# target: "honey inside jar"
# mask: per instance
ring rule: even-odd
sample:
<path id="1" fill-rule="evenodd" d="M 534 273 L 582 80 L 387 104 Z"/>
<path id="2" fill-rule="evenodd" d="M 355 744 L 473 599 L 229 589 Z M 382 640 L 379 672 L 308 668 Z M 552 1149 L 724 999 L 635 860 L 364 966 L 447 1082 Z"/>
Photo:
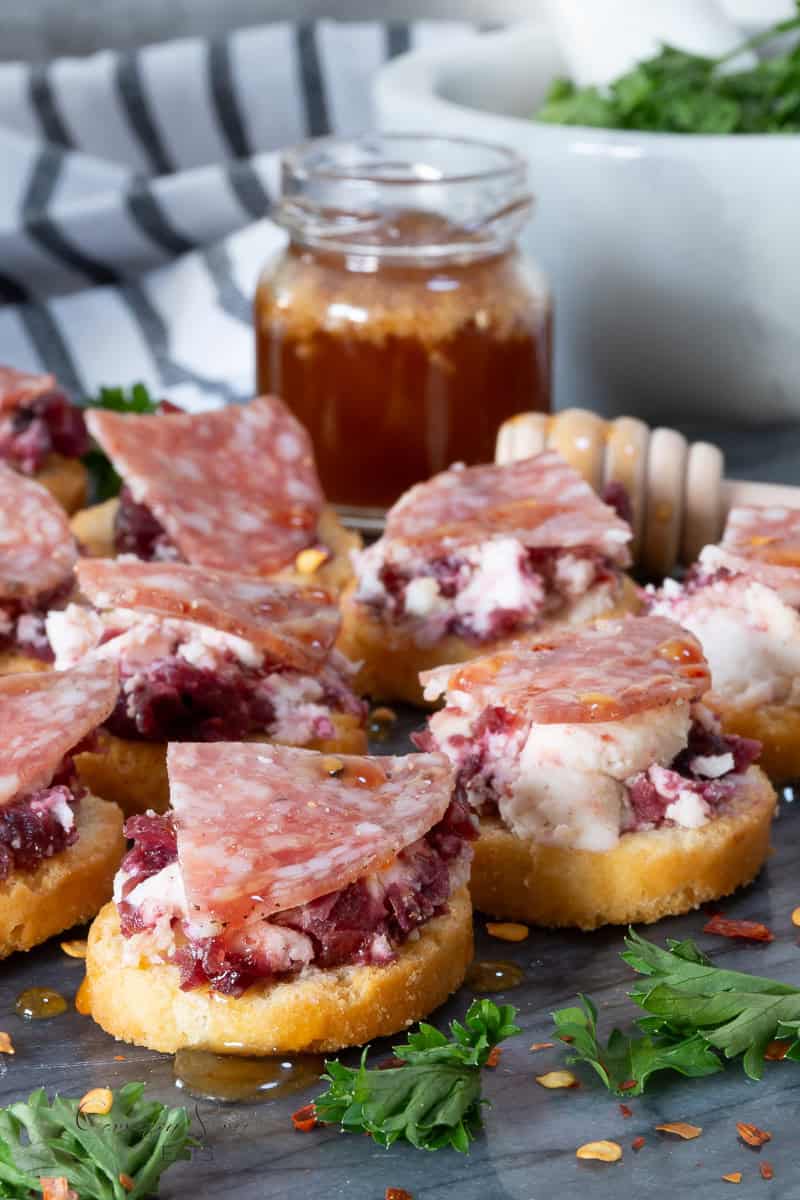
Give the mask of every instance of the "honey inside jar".
<path id="1" fill-rule="evenodd" d="M 513 240 L 531 200 L 519 192 L 519 170 L 514 155 L 512 177 L 485 182 L 476 167 L 476 177 L 448 178 L 446 163 L 436 177 L 436 195 L 427 192 L 428 180 L 413 186 L 417 207 L 410 207 L 397 182 L 399 149 L 393 158 L 394 173 L 359 164 L 345 178 L 368 185 L 354 217 L 352 196 L 339 197 L 340 174 L 308 204 L 308 185 L 303 190 L 303 204 L 289 203 L 290 244 L 279 262 L 263 274 L 256 294 L 255 315 L 259 391 L 280 394 L 311 433 L 324 490 L 333 503 L 356 512 L 379 511 L 391 505 L 405 489 L 456 462 L 491 462 L 497 428 L 504 419 L 523 409 L 550 410 L 550 295 L 538 269 L 520 256 Z M 453 195 L 467 186 L 477 193 L 474 205 L 453 202 Z M 448 140 L 421 138 L 427 162 L 436 156 L 425 143 Z M 404 160 L 414 158 L 402 137 Z M 470 154 L 487 149 L 470 143 Z"/>

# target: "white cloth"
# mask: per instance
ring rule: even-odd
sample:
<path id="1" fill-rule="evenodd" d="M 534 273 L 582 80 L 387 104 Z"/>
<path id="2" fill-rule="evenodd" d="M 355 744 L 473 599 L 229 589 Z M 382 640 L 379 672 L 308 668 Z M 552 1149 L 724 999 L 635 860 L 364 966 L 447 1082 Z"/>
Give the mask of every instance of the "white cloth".
<path id="1" fill-rule="evenodd" d="M 419 46 L 446 44 L 476 31 L 466 23 L 421 21 L 406 25 L 322 21 L 308 25 L 276 22 L 213 40 L 186 39 L 134 51 L 55 61 L 45 66 L 0 64 L 0 364 L 53 372 L 76 399 L 105 385 L 127 385 L 140 380 L 156 392 L 190 408 L 251 397 L 254 383 L 251 299 L 264 260 L 281 247 L 283 234 L 267 217 L 278 188 L 278 149 L 311 136 L 360 133 L 371 126 L 370 80 L 385 58 Z"/>

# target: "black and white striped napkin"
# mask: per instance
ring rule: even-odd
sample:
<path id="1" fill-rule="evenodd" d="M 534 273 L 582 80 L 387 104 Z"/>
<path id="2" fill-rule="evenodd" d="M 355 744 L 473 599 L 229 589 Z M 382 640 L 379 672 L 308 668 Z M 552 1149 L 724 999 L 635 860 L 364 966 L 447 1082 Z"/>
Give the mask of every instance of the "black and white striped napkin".
<path id="1" fill-rule="evenodd" d="M 275 23 L 241 31 L 217 40 L 186 39 L 124 53 L 103 52 L 84 59 L 61 59 L 44 66 L 0 65 L 0 363 L 53 372 L 76 398 L 100 387 L 137 381 L 189 408 L 250 397 L 253 386 L 251 299 L 260 267 L 283 245 L 283 234 L 267 217 L 278 183 L 278 149 L 310 136 L 360 133 L 371 126 L 371 77 L 385 60 L 410 48 L 441 45 L 476 32 L 466 23 L 422 21 L 406 25 L 323 21 L 310 25 Z"/>

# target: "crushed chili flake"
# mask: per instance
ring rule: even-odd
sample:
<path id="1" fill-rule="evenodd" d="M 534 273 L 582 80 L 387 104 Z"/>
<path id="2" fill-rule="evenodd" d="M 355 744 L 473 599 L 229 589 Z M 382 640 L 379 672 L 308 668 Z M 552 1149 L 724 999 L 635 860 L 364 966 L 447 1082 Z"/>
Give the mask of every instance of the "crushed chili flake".
<path id="1" fill-rule="evenodd" d="M 406 1065 L 405 1061 L 395 1056 L 392 1056 L 380 1062 L 377 1069 L 382 1070 L 395 1069 Z"/>
<path id="2" fill-rule="evenodd" d="M 125 1191 L 134 1191 L 135 1183 L 132 1177 L 125 1173 L 120 1173 L 118 1177 L 119 1182 Z"/>
<path id="3" fill-rule="evenodd" d="M 529 1050 L 531 1052 L 535 1052 L 540 1051 L 547 1048 L 553 1048 L 556 1043 L 550 1042 L 538 1042 L 530 1045 Z"/>
<path id="4" fill-rule="evenodd" d="M 559 1035 L 559 1040 L 566 1044 L 570 1044 L 574 1042 L 574 1037 L 571 1035 Z"/>
<path id="5" fill-rule="evenodd" d="M 86 1115 L 106 1115 L 110 1112 L 113 1102 L 113 1095 L 111 1089 L 99 1087 L 89 1090 L 81 1099 L 78 1106 L 79 1113 Z"/>
<path id="6" fill-rule="evenodd" d="M 619 1086 L 619 1090 L 626 1091 L 633 1089 L 637 1086 L 636 1080 L 630 1079 L 622 1082 Z"/>
<path id="7" fill-rule="evenodd" d="M 571 1072 L 566 1070 L 555 1070 L 536 1077 L 536 1082 L 545 1089 L 566 1089 L 579 1087 L 579 1082 L 575 1075 Z"/>
<path id="8" fill-rule="evenodd" d="M 126 1056 L 122 1055 L 116 1055 L 112 1057 L 114 1057 L 114 1061 L 120 1061 L 118 1062 L 126 1061 Z"/>
<path id="9" fill-rule="evenodd" d="M 768 1043 L 765 1050 L 764 1057 L 765 1061 L 781 1061 L 785 1059 L 792 1042 L 788 1040 L 773 1040 Z"/>
<path id="10" fill-rule="evenodd" d="M 620 1111 L 623 1118 L 629 1118 L 633 1116 L 633 1112 L 631 1108 L 626 1104 L 620 1102 L 619 1107 Z"/>
<path id="11" fill-rule="evenodd" d="M 766 1161 L 764 1161 L 759 1164 L 759 1170 L 762 1178 L 766 1180 L 770 1180 L 774 1178 L 774 1170 L 771 1164 Z"/>
<path id="12" fill-rule="evenodd" d="M 513 922 L 495 923 L 489 922 L 486 927 L 487 933 L 491 936 L 497 939 L 509 942 L 520 942 L 525 940 L 529 934 L 529 929 L 527 925 Z"/>
<path id="13" fill-rule="evenodd" d="M 637 1152 L 643 1148 L 645 1144 L 645 1138 L 640 1135 L 633 1140 L 632 1145 L 632 1149 Z"/>
<path id="14" fill-rule="evenodd" d="M 87 955 L 87 941 L 84 939 L 75 939 L 77 940 L 64 941 L 60 943 L 61 950 L 69 957 L 81 959 L 85 959 Z"/>
<path id="15" fill-rule="evenodd" d="M 722 1180 L 733 1184 L 737 1184 L 741 1183 L 742 1177 L 742 1172 L 733 1172 L 722 1176 Z"/>
<path id="16" fill-rule="evenodd" d="M 697 1138 L 702 1132 L 702 1128 L 685 1122 L 674 1122 L 660 1124 L 655 1127 L 657 1131 L 673 1134 L 685 1140 L 691 1140 Z"/>
<path id="17" fill-rule="evenodd" d="M 792 911 L 791 918 L 792 924 L 795 926 L 800 926 L 800 905 Z"/>
<path id="18" fill-rule="evenodd" d="M 0 1032 L 0 1053 L 14 1055 L 15 1051 L 10 1035 L 5 1032 Z"/>
<path id="19" fill-rule="evenodd" d="M 386 1187 L 384 1200 L 413 1200 L 412 1194 L 402 1188 Z"/>
<path id="20" fill-rule="evenodd" d="M 726 918 L 721 914 L 717 914 L 708 921 L 704 927 L 703 932 L 736 939 L 742 939 L 767 942 L 774 940 L 774 936 L 770 929 L 762 923 L 748 920 L 738 920 Z"/>
<path id="21" fill-rule="evenodd" d="M 78 1196 L 76 1192 L 70 1188 L 66 1177 L 63 1176 L 59 1177 L 39 1177 L 39 1183 L 42 1194 L 42 1200 L 78 1200 Z"/>
<path id="22" fill-rule="evenodd" d="M 301 1132 L 308 1132 L 315 1128 L 318 1122 L 317 1121 L 315 1105 L 312 1102 L 302 1107 L 294 1112 L 291 1117 L 292 1123 L 295 1129 Z"/>
<path id="23" fill-rule="evenodd" d="M 622 1157 L 623 1151 L 618 1143 L 607 1140 L 586 1143 L 576 1150 L 576 1158 L 583 1160 L 589 1160 L 607 1162 L 618 1162 Z"/>
<path id="24" fill-rule="evenodd" d="M 771 1140 L 771 1135 L 768 1131 L 762 1130 L 753 1124 L 744 1122 L 737 1122 L 736 1126 L 739 1136 L 746 1144 L 756 1147 L 760 1147 Z"/>
<path id="25" fill-rule="evenodd" d="M 502 1053 L 502 1048 L 498 1046 L 491 1047 L 491 1049 L 485 1063 L 486 1067 L 493 1068 L 497 1066 L 500 1060 Z"/>

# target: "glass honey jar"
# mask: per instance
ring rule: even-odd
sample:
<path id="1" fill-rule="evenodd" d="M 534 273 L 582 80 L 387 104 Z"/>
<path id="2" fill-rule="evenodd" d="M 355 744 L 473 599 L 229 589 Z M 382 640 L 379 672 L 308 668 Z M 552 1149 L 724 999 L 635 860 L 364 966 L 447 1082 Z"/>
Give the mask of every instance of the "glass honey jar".
<path id="1" fill-rule="evenodd" d="M 255 318 L 259 391 L 281 395 L 312 435 L 325 494 L 346 514 L 368 524 L 411 485 L 457 462 L 485 462 L 493 459 L 495 434 L 503 419 L 521 410 L 550 411 L 551 299 L 542 272 L 519 252 L 515 241 L 532 208 L 523 161 L 512 150 L 462 139 L 431 136 L 377 135 L 351 140 L 324 138 L 288 151 L 282 159 L 282 200 L 274 217 L 290 235 L 286 251 L 263 271 L 256 291 Z"/>

